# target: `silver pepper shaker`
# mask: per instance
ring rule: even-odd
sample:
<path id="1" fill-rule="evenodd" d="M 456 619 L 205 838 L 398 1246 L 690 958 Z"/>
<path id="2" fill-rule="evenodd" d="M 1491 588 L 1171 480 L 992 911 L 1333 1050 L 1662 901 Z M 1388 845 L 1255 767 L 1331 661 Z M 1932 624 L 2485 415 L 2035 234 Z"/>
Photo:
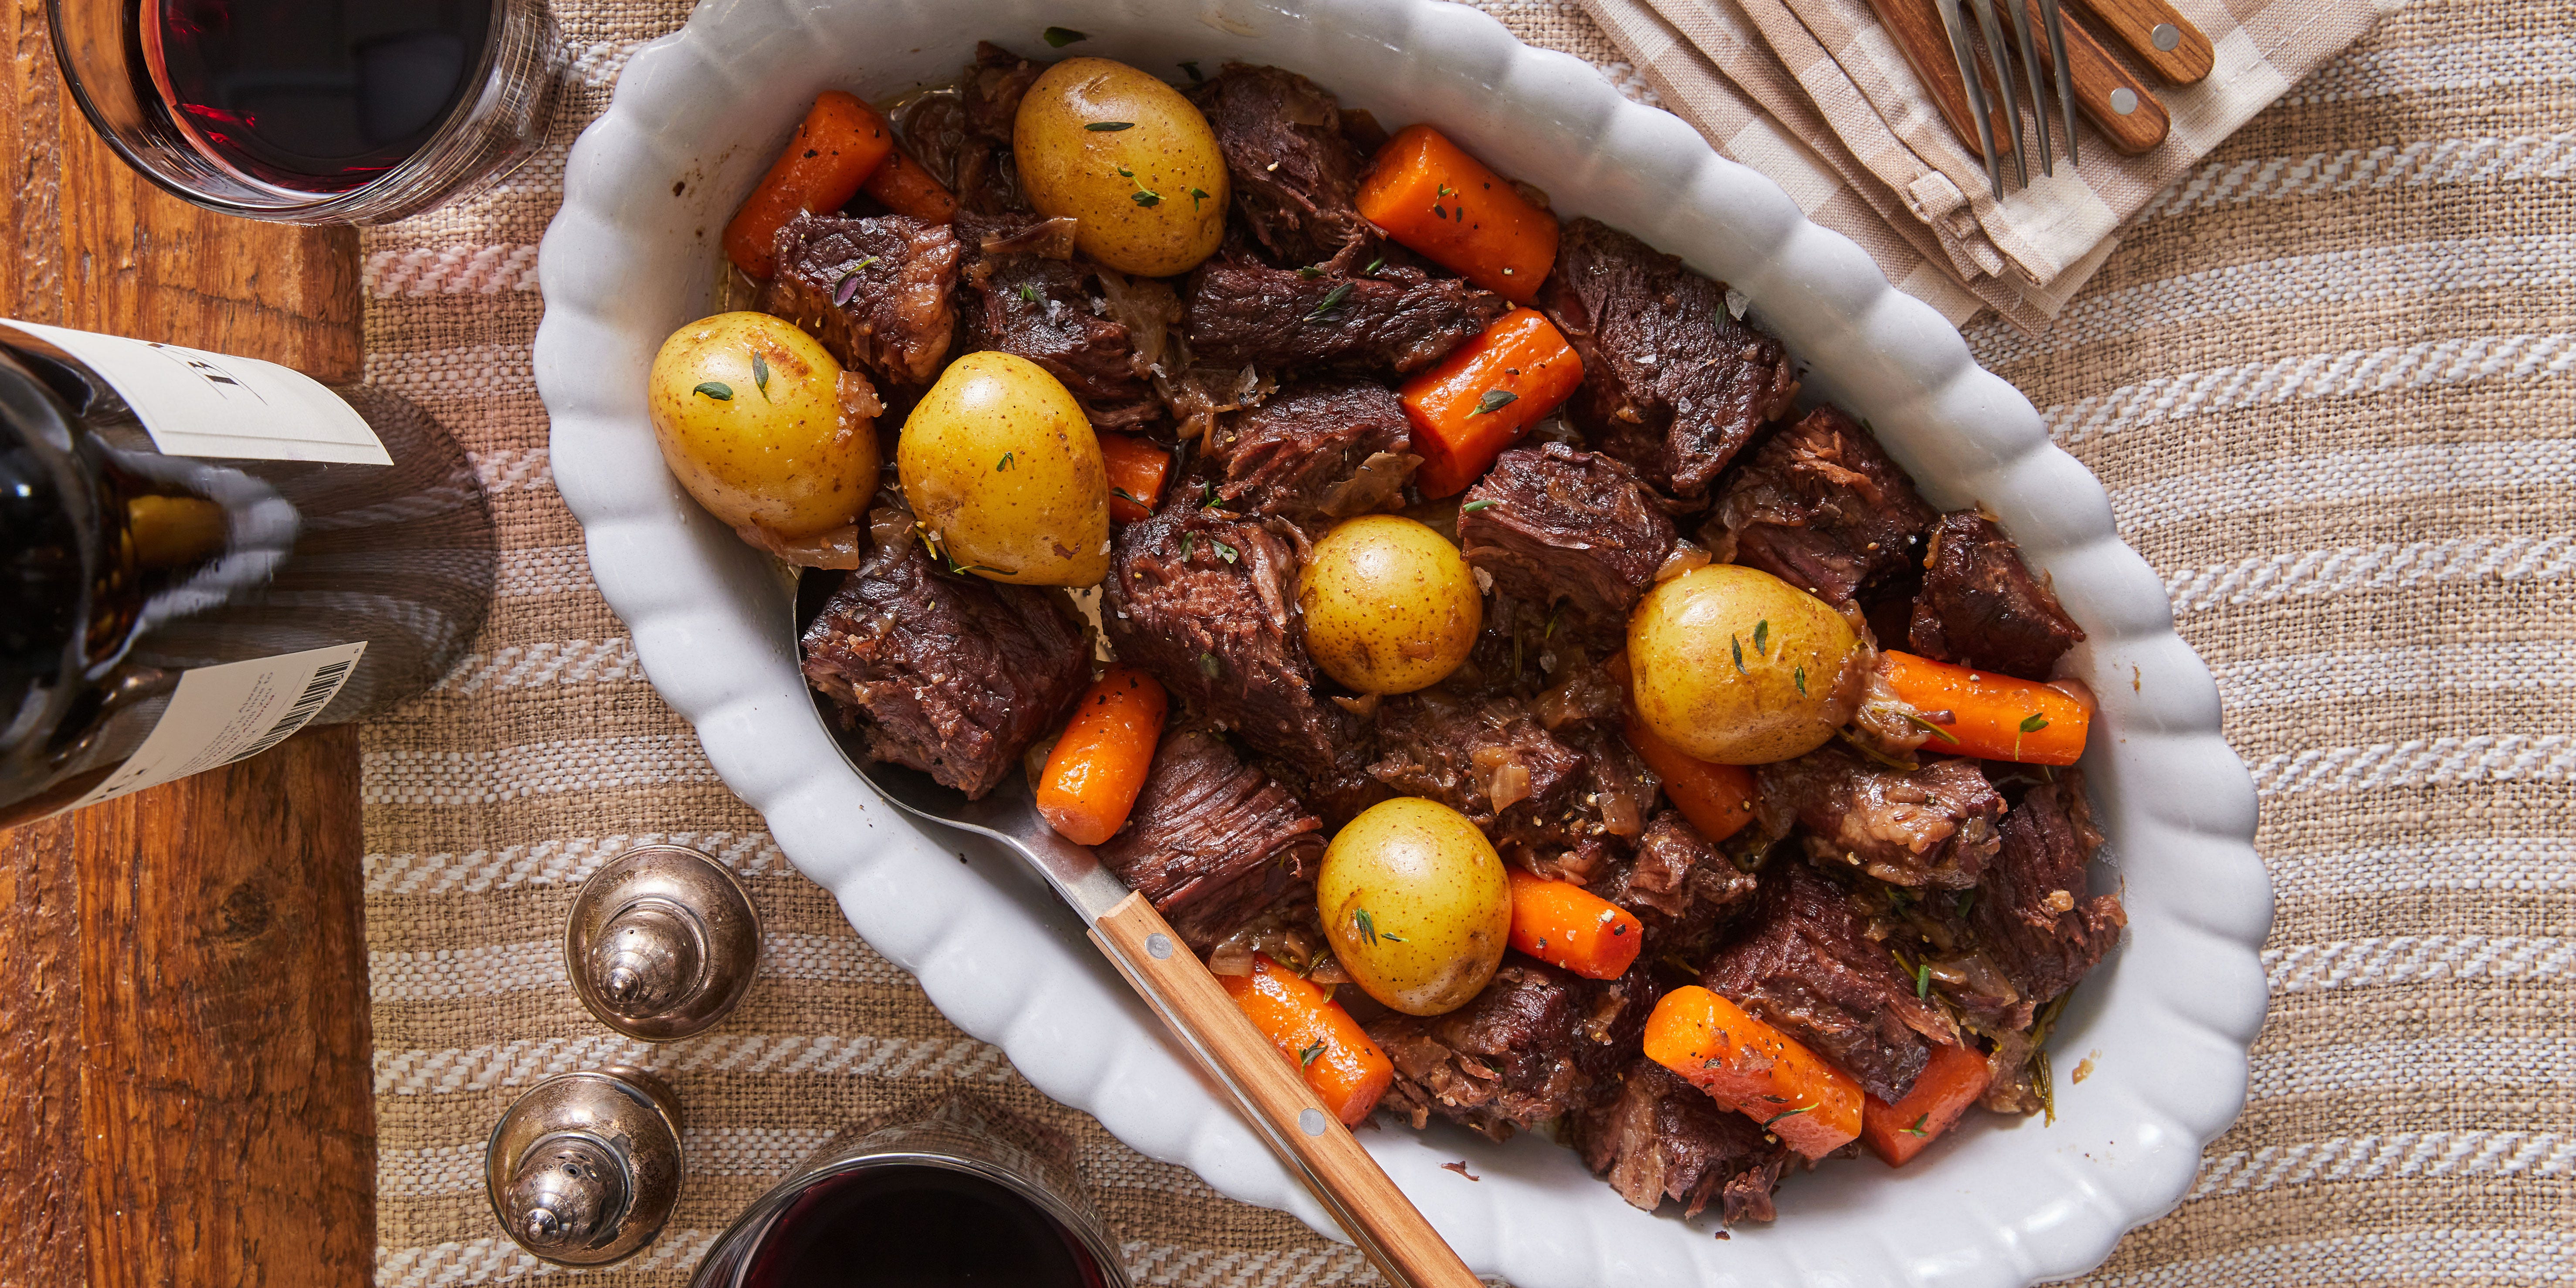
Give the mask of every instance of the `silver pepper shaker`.
<path id="1" fill-rule="evenodd" d="M 587 881 L 574 900 L 566 932 L 566 969 L 579 999 L 598 1020 L 621 1033 L 648 1041 L 669 1041 L 693 1035 L 719 1022 L 743 997 L 757 972 L 761 932 L 757 914 L 740 884 L 723 866 L 696 850 L 676 845 L 649 845 L 630 850 L 607 863 Z"/>
<path id="2" fill-rule="evenodd" d="M 681 1177 L 679 1106 L 666 1084 L 639 1069 L 614 1068 L 557 1075 L 538 1083 L 516 1101 L 495 1128 L 486 1146 L 487 1194 L 497 1219 L 514 1242 L 542 1260 L 570 1266 L 605 1265 L 639 1252 L 657 1236 L 676 1205 Z"/>

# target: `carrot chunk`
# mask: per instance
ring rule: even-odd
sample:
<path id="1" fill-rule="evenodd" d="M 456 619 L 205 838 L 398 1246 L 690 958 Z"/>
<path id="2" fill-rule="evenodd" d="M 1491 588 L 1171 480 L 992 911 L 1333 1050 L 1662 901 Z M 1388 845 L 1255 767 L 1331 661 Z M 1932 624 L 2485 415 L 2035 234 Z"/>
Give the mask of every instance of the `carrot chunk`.
<path id="1" fill-rule="evenodd" d="M 1633 914 L 1571 883 L 1542 878 L 1516 867 L 1508 870 L 1512 910 L 1508 943 L 1517 950 L 1590 979 L 1615 979 L 1629 970 L 1640 950 L 1643 926 Z"/>
<path id="2" fill-rule="evenodd" d="M 722 242 L 729 259 L 751 277 L 766 279 L 775 272 L 774 245 L 778 230 L 800 212 L 830 212 L 847 203 L 893 151 L 893 132 L 884 118 L 855 96 L 839 91 L 824 91 L 817 99 L 785 148 L 727 226 Z"/>
<path id="3" fill-rule="evenodd" d="M 1392 1082 L 1393 1063 L 1324 989 L 1256 953 L 1251 976 L 1219 976 L 1219 981 L 1238 1006 L 1287 1058 L 1297 1063 L 1308 1086 L 1344 1124 L 1355 1126 L 1366 1118 Z"/>
<path id="4" fill-rule="evenodd" d="M 1862 1127 L 1864 1093 L 1854 1079 L 1829 1065 L 1801 1044 L 1716 993 L 1700 986 L 1684 986 L 1662 997 L 1649 1018 L 1644 1037 L 1645 1054 L 1726 1106 L 1748 1115 L 1804 1157 L 1819 1158 L 1857 1137 Z"/>
<path id="5" fill-rule="evenodd" d="M 920 164 L 897 147 L 888 153 L 884 160 L 862 185 L 862 191 L 895 213 L 931 223 L 947 223 L 954 219 L 958 206 L 952 194 Z"/>
<path id="6" fill-rule="evenodd" d="M 1957 1122 L 1985 1091 L 1991 1078 L 1987 1058 L 1963 1046 L 1936 1046 L 1927 1065 L 1907 1094 L 1892 1105 L 1866 1093 L 1861 1138 L 1889 1167 L 1901 1166 Z"/>
<path id="7" fill-rule="evenodd" d="M 1544 314 L 1528 308 L 1515 308 L 1432 368 L 1405 382 L 1398 398 L 1413 428 L 1413 451 L 1424 458 L 1414 481 L 1426 499 L 1455 495 L 1473 483 L 1509 445 L 1563 402 L 1581 382 L 1583 370 L 1580 358 Z"/>
<path id="8" fill-rule="evenodd" d="M 1140 669 L 1113 665 L 1085 691 L 1047 760 L 1036 795 L 1037 809 L 1061 835 L 1081 845 L 1099 845 L 1122 827 L 1147 776 L 1166 716 L 1167 696 L 1160 683 Z"/>
<path id="9" fill-rule="evenodd" d="M 1553 266 L 1559 235 L 1558 220 L 1520 195 L 1513 186 L 1428 125 L 1416 124 L 1397 133 L 1377 154 L 1355 200 L 1361 213 L 1391 238 L 1486 289 L 1524 306 L 1530 303 Z"/>
<path id="10" fill-rule="evenodd" d="M 1662 781 L 1665 794 L 1704 838 L 1713 844 L 1735 833 L 1754 818 L 1753 803 L 1757 794 L 1756 780 L 1750 768 L 1703 761 L 1678 749 L 1649 729 L 1632 711 L 1626 717 L 1625 732 L 1628 742 Z"/>
<path id="11" fill-rule="evenodd" d="M 1116 522 L 1131 523 L 1146 519 L 1158 503 L 1172 460 L 1170 452 L 1138 436 L 1103 431 L 1098 436 L 1110 487 L 1110 515 Z"/>
<path id="12" fill-rule="evenodd" d="M 1900 699 L 1926 715 L 1938 730 L 1926 744 L 1927 751 L 2044 765 L 2072 765 L 2082 756 L 2091 716 L 2085 702 L 2058 688 L 1991 672 L 1975 670 L 1891 650 L 1881 655 L 1880 672 Z"/>

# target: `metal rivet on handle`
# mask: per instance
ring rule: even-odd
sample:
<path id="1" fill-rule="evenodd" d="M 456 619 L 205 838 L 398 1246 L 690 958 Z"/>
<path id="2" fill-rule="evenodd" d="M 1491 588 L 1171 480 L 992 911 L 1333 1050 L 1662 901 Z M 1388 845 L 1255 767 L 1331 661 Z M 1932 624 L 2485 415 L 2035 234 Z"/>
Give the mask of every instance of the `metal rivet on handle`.
<path id="1" fill-rule="evenodd" d="M 2178 46 L 2181 34 L 2175 25 L 2168 23 L 2161 23 L 2152 28 L 2151 37 L 2154 47 L 2160 51 L 2171 51 Z"/>
<path id="2" fill-rule="evenodd" d="M 1301 1111 L 1299 1118 L 1300 1129 L 1309 1136 L 1320 1136 L 1325 1132 L 1328 1122 L 1327 1116 L 1320 1109 L 1308 1108 Z"/>
<path id="3" fill-rule="evenodd" d="M 2138 95 L 2128 87 L 2123 86 L 2114 89 L 2109 97 L 2110 106 L 2115 113 L 2125 115 L 2133 113 L 2139 105 Z"/>
<path id="4" fill-rule="evenodd" d="M 1169 937 L 1160 933 L 1149 934 L 1146 944 L 1149 954 L 1157 960 L 1166 960 L 1172 956 L 1174 949 L 1173 943 Z"/>

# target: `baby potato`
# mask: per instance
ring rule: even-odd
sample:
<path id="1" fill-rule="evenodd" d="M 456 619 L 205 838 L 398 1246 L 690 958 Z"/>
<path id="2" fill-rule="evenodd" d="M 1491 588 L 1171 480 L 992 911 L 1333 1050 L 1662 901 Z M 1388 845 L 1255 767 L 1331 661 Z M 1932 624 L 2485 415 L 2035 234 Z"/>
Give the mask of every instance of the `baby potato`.
<path id="1" fill-rule="evenodd" d="M 1050 372 L 1017 355 L 988 350 L 953 361 L 910 413 L 897 444 L 897 472 L 906 500 L 952 562 L 991 580 L 1029 585 L 1090 586 L 1102 580 L 1109 567 L 1108 485 L 1099 441 L 1077 401 Z"/>
<path id="2" fill-rule="evenodd" d="M 1214 252 L 1222 239 L 1229 194 L 1226 168 L 1212 131 L 1198 108 L 1164 82 L 1125 64 L 1080 56 L 1053 65 L 1030 86 L 1016 113 L 1013 144 L 1021 188 L 1032 206 L 1045 216 L 1078 218 L 1075 245 L 1088 258 L 1126 273 L 1158 277 L 1184 274 Z"/>
<path id="3" fill-rule="evenodd" d="M 1338 960 L 1368 994 L 1388 1006 L 1415 1016 L 1452 1011 L 1474 997 L 1491 978 L 1507 945 L 1511 920 L 1510 888 L 1501 859 L 1483 833 L 1463 815 L 1439 802 L 1409 797 L 1384 801 L 1359 814 L 1328 846 L 1316 884 L 1319 913 Z"/>
<path id="4" fill-rule="evenodd" d="M 728 312 L 687 324 L 668 337 L 652 364 L 648 380 L 648 413 L 666 463 L 685 490 L 716 518 L 735 528 L 759 527 L 786 541 L 811 536 L 854 522 L 875 491 L 881 461 L 871 412 L 858 416 L 837 395 L 843 368 L 820 344 L 789 322 L 763 312 Z"/>
<path id="5" fill-rule="evenodd" d="M 1482 599 L 1473 575 L 1457 547 L 1421 521 L 1377 513 L 1344 520 L 1316 543 L 1301 575 L 1297 592 L 1309 654 L 1334 679 L 1360 693 L 1399 694 L 1421 689 L 1449 675 L 1468 657 L 1481 626 Z"/>
<path id="6" fill-rule="evenodd" d="M 1649 592 L 1630 618 L 1628 654 L 1637 713 L 1654 733 L 1693 757 L 1723 764 L 1759 764 L 1794 758 L 1822 744 L 1851 716 L 1855 694 L 1845 693 L 1842 679 L 1859 643 L 1853 627 L 1826 603 L 1763 571 L 1736 565 L 1711 564 L 1663 583 Z"/>

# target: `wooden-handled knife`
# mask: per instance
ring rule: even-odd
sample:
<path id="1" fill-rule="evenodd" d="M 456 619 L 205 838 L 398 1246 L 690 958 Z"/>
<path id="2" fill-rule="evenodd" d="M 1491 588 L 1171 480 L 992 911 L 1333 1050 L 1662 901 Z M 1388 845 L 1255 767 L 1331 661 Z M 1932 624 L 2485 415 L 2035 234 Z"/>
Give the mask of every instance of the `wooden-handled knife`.
<path id="1" fill-rule="evenodd" d="M 2166 0 L 2073 0 L 2145 66 L 2166 83 L 2179 86 L 2195 83 L 2208 76 L 2214 64 L 2214 49 L 2208 37 Z"/>

